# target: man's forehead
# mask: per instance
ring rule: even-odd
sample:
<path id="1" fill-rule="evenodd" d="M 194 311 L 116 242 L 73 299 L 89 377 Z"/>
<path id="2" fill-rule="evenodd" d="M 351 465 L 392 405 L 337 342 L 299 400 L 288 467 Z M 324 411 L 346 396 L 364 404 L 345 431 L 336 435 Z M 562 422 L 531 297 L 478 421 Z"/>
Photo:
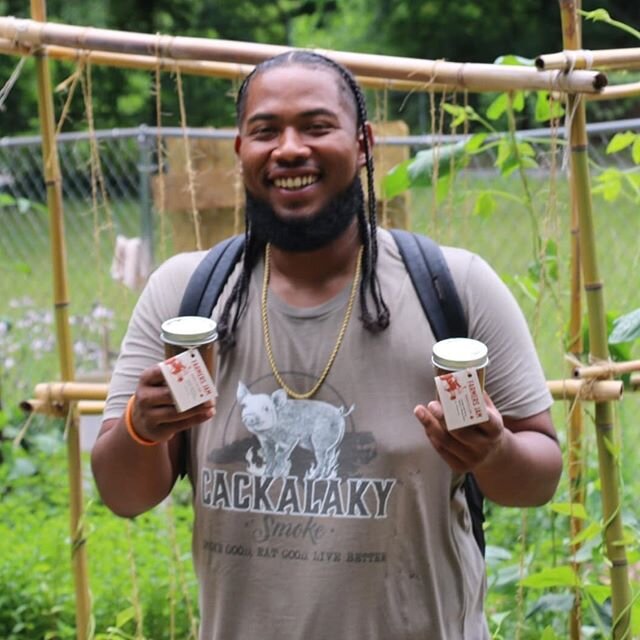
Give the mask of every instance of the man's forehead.
<path id="1" fill-rule="evenodd" d="M 342 107 L 356 120 L 356 110 L 354 97 L 346 83 L 339 73 L 330 68 L 320 65 L 304 65 L 295 63 L 266 69 L 254 78 L 247 88 L 247 106 L 251 105 L 249 111 L 263 111 L 264 103 L 272 101 L 275 103 L 293 99 L 303 102 L 308 97 L 308 105 L 302 108 L 307 112 L 324 110 L 335 113 Z M 252 113 L 245 113 L 245 118 L 252 118 Z"/>

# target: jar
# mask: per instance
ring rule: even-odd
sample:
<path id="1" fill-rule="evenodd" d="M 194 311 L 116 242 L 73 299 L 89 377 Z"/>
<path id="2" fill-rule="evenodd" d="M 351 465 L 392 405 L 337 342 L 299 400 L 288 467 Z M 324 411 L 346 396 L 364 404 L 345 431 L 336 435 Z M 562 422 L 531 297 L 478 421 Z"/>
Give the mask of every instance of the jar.
<path id="1" fill-rule="evenodd" d="M 482 387 L 484 388 L 485 370 L 489 361 L 487 345 L 477 340 L 468 338 L 450 338 L 434 343 L 432 351 L 432 362 L 436 375 L 442 375 L 449 372 L 467 369 L 475 369 Z"/>
<path id="2" fill-rule="evenodd" d="M 191 348 L 197 348 L 201 355 L 210 374 L 214 377 L 215 371 L 215 343 L 218 337 L 216 322 L 210 318 L 199 316 L 179 316 L 164 321 L 161 326 L 161 338 L 165 346 L 165 355 L 167 359 Z"/>

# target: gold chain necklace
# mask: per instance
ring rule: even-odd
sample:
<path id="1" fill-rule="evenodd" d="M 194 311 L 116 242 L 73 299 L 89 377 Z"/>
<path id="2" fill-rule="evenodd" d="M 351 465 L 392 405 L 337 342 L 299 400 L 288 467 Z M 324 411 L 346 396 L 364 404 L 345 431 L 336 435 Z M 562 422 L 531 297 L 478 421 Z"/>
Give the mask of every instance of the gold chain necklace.
<path id="1" fill-rule="evenodd" d="M 284 381 L 277 368 L 272 347 L 269 327 L 267 305 L 268 284 L 270 277 L 270 244 L 268 243 L 265 249 L 265 255 L 264 274 L 261 301 L 261 312 L 264 342 L 268 360 L 275 378 L 278 383 L 287 393 L 291 397 L 295 399 L 308 399 L 316 393 L 325 380 L 332 366 L 342 342 L 351 316 L 361 275 L 362 246 L 360 247 L 357 259 L 356 269 L 345 315 L 334 347 L 325 368 L 314 386 L 307 392 L 299 393 L 289 387 Z"/>

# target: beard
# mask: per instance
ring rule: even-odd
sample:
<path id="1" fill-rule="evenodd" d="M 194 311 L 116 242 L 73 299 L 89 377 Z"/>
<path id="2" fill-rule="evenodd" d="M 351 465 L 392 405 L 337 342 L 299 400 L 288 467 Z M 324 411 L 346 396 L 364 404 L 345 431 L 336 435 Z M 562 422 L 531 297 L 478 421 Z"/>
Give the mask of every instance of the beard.
<path id="1" fill-rule="evenodd" d="M 251 233 L 260 244 L 270 243 L 281 250 L 292 252 L 304 252 L 317 250 L 326 246 L 336 239 L 350 226 L 356 215 L 363 208 L 363 194 L 360 178 L 357 174 L 349 187 L 312 216 L 301 219 L 282 220 L 269 204 L 255 197 L 246 190 L 246 214 Z"/>

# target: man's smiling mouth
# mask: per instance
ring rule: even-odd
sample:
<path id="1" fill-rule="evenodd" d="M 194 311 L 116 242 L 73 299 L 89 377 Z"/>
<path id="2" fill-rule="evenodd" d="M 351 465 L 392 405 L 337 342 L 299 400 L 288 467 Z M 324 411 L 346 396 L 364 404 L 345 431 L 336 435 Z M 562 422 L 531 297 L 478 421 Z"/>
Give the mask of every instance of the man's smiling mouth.
<path id="1" fill-rule="evenodd" d="M 306 176 L 301 176 L 282 178 L 277 178 L 273 180 L 273 184 L 278 188 L 289 190 L 294 190 L 306 187 L 318 181 L 318 176 L 314 175 L 308 175 Z"/>

